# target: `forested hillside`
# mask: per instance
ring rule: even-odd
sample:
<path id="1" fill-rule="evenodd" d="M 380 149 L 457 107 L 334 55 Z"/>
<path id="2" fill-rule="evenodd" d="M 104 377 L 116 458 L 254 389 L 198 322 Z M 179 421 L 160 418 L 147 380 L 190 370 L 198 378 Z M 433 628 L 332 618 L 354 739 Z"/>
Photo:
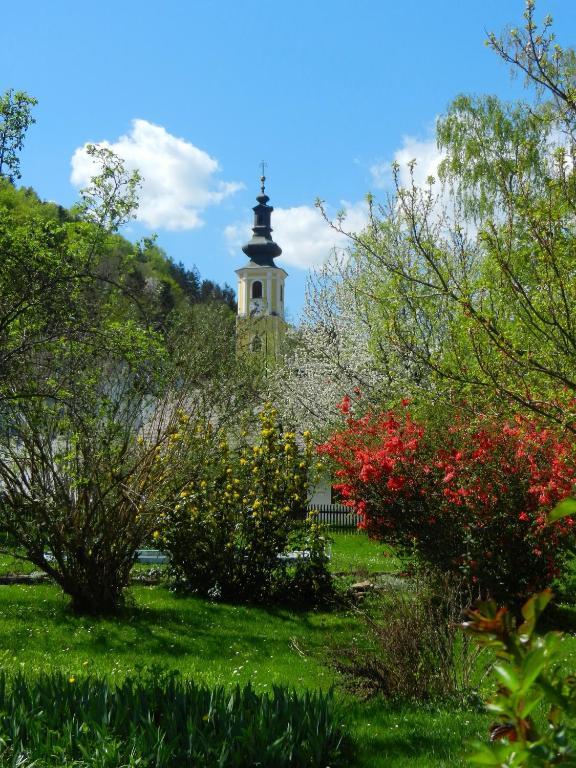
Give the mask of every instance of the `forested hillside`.
<path id="1" fill-rule="evenodd" d="M 182 263 L 175 263 L 156 243 L 154 238 L 146 238 L 134 245 L 120 234 L 107 234 L 101 243 L 96 260 L 101 274 L 123 286 L 126 291 L 146 312 L 147 319 L 159 328 L 165 326 L 172 312 L 188 305 L 210 302 L 218 302 L 236 311 L 235 295 L 232 288 L 226 284 L 222 286 L 207 279 L 203 280 L 195 266 L 188 270 Z M 78 211 L 67 209 L 53 202 L 42 202 L 33 189 L 25 187 L 17 189 L 7 181 L 0 179 L 0 213 L 20 226 L 32 220 L 43 222 L 48 226 L 60 226 L 71 233 L 83 227 Z"/>

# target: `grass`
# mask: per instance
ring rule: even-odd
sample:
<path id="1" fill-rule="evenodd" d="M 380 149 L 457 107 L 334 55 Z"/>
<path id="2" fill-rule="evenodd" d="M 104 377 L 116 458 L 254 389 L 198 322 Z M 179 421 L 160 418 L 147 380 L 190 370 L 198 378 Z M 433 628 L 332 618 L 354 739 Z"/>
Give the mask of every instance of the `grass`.
<path id="1" fill-rule="evenodd" d="M 114 620 L 76 617 L 67 610 L 67 600 L 53 584 L 0 586 L 0 666 L 30 674 L 51 670 L 80 677 L 93 672 L 118 681 L 147 667 L 178 670 L 186 677 L 210 686 L 252 683 L 256 692 L 268 691 L 274 683 L 291 685 L 298 691 L 334 688 L 342 704 L 345 722 L 355 740 L 357 751 L 352 765 L 374 768 L 463 766 L 463 743 L 473 737 L 486 738 L 490 717 L 475 710 L 443 703 L 423 706 L 395 705 L 377 698 L 362 703 L 347 692 L 332 663 L 336 646 L 349 644 L 363 632 L 352 612 L 295 611 L 213 603 L 198 598 L 177 596 L 164 586 L 133 586 L 128 590 L 129 606 L 124 615 Z M 401 561 L 361 534 L 333 533 L 331 569 L 358 578 L 402 569 Z M 576 655 L 576 642 L 570 637 L 566 641 L 566 656 L 572 660 Z M 0 559 L 0 573 L 12 568 L 9 559 Z"/>
<path id="2" fill-rule="evenodd" d="M 365 768 L 455 768 L 468 765 L 463 756 L 466 742 L 476 739 L 485 739 L 493 717 L 476 711 L 447 706 L 417 705 L 395 705 L 380 698 L 374 698 L 367 702 L 350 701 L 348 711 L 351 731 L 357 747 L 356 757 L 358 766 Z"/>
<path id="3" fill-rule="evenodd" d="M 271 611 L 255 607 L 210 603 L 198 598 L 179 598 L 162 586 L 130 588 L 129 593 L 133 605 L 124 617 L 115 620 L 75 617 L 68 612 L 65 598 L 53 584 L 0 586 L 0 641 L 2 666 L 32 674 L 55 669 L 78 678 L 93 672 L 119 681 L 148 666 L 177 669 L 185 676 L 210 686 L 251 682 L 257 692 L 268 691 L 275 682 L 287 684 L 299 691 L 335 688 L 345 711 L 345 722 L 357 744 L 357 766 L 463 766 L 459 760 L 463 739 L 486 733 L 486 716 L 449 707 L 399 708 L 377 699 L 361 703 L 345 692 L 330 663 L 335 644 L 348 642 L 359 629 L 353 616 L 346 613 Z"/>
<path id="4" fill-rule="evenodd" d="M 404 566 L 402 560 L 395 555 L 391 547 L 372 541 L 365 535 L 361 533 L 348 533 L 339 531 L 330 533 L 332 541 L 332 554 L 330 569 L 335 573 L 343 573 L 356 576 L 359 578 L 378 573 L 394 573 L 402 570 Z"/>
<path id="5" fill-rule="evenodd" d="M 295 612 L 209 602 L 199 598 L 179 597 L 162 586 L 130 588 L 129 595 L 132 605 L 124 617 L 116 619 L 98 619 L 73 616 L 67 609 L 67 601 L 53 584 L 0 586 L 0 645 L 4 657 L 9 663 L 33 672 L 53 669 L 75 674 L 87 671 L 122 677 L 140 667 L 158 666 L 177 669 L 185 675 L 208 685 L 252 682 L 256 690 L 262 690 L 274 683 L 289 682 L 298 690 L 328 688 L 335 682 L 335 675 L 326 664 L 327 646 L 334 637 L 346 638 L 354 631 L 355 623 L 351 616 L 339 613 Z"/>
<path id="6" fill-rule="evenodd" d="M 31 562 L 5 554 L 0 554 L 0 575 L 17 575 L 28 574 L 38 570 Z"/>

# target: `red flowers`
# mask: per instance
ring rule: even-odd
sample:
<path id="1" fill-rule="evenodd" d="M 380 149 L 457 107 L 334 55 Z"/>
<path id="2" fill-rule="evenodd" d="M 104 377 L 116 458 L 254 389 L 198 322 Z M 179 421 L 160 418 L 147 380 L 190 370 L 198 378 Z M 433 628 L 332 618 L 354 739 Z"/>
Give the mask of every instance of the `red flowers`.
<path id="1" fill-rule="evenodd" d="M 405 404 L 398 414 L 391 411 L 356 418 L 351 413 L 351 400 L 346 396 L 339 407 L 345 418 L 345 428 L 335 433 L 317 450 L 333 459 L 340 483 L 337 487 L 346 503 L 361 513 L 368 532 L 405 546 L 415 544 L 423 559 L 445 570 L 453 567 L 476 582 L 480 591 L 500 599 L 516 598 L 548 584 L 572 539 L 573 521 L 568 519 L 547 527 L 545 514 L 554 504 L 572 492 L 576 478 L 576 456 L 571 443 L 531 419 L 517 418 L 513 421 L 499 421 L 482 415 L 472 424 L 459 419 L 441 431 L 428 429 L 413 420 Z"/>

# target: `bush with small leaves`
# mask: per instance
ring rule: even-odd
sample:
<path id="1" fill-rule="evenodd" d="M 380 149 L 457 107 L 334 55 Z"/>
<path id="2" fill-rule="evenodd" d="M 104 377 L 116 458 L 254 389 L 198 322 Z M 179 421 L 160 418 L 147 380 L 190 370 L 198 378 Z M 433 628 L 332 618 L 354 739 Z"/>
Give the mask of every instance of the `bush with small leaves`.
<path id="1" fill-rule="evenodd" d="M 224 434 L 219 434 L 208 424 L 198 422 L 194 428 L 173 436 L 166 446 L 164 459 L 169 467 L 175 467 L 172 505 L 166 508 L 158 526 L 158 544 L 170 555 L 172 572 L 177 583 L 195 592 L 224 599 L 267 599 L 275 592 L 275 576 L 287 566 L 281 556 L 291 546 L 290 539 L 297 527 L 306 525 L 306 510 L 312 449 L 309 433 L 304 433 L 301 443 L 294 432 L 282 429 L 274 409 L 267 405 L 259 415 L 259 428 L 256 434 L 246 432 L 233 445 Z M 315 537 L 315 529 L 309 528 L 306 535 Z M 318 560 L 315 566 L 322 570 L 326 565 Z"/>

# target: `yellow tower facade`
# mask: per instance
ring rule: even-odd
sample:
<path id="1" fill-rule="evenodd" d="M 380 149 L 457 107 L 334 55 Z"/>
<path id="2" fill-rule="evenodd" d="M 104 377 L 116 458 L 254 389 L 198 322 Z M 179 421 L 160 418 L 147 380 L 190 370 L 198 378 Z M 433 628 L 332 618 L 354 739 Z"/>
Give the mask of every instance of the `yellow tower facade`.
<path id="1" fill-rule="evenodd" d="M 265 193 L 265 176 L 261 177 L 261 194 L 256 198 L 258 203 L 253 209 L 254 214 L 253 237 L 242 249 L 249 259 L 248 263 L 236 271 L 238 280 L 237 285 L 238 308 L 237 325 L 237 346 L 239 353 L 251 354 L 259 357 L 266 362 L 278 359 L 282 351 L 285 328 L 285 287 L 286 271 L 275 264 L 274 259 L 282 253 L 281 248 L 272 240 L 271 215 L 274 208 L 268 204 L 269 198 Z"/>

